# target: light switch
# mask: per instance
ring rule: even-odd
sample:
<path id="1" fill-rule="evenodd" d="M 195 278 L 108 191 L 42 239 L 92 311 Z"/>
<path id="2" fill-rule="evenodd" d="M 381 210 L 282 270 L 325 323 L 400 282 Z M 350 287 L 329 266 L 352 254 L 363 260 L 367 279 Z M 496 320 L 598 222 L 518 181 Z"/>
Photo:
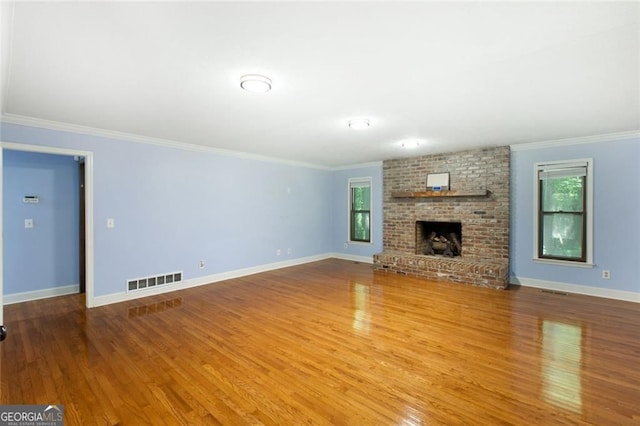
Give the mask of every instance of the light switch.
<path id="1" fill-rule="evenodd" d="M 114 228 L 115 226 L 115 220 L 113 218 L 109 218 L 108 220 L 107 218 L 107 228 Z"/>
<path id="2" fill-rule="evenodd" d="M 29 229 L 34 227 L 34 224 L 33 219 L 25 219 L 24 224 L 25 228 L 27 228 Z"/>

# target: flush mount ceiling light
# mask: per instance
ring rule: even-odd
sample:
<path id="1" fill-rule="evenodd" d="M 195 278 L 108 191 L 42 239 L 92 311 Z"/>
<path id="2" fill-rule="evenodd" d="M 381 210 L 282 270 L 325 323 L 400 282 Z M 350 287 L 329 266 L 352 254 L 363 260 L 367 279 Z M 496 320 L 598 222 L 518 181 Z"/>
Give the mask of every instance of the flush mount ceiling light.
<path id="1" fill-rule="evenodd" d="M 243 75 L 240 79 L 240 84 L 241 88 L 249 92 L 256 93 L 264 93 L 270 91 L 272 86 L 272 81 L 267 77 L 257 74 L 249 74 Z"/>
<path id="2" fill-rule="evenodd" d="M 356 130 L 361 130 L 366 129 L 370 127 L 370 120 L 365 118 L 358 118 L 356 119 L 352 119 L 348 121 L 348 124 L 349 128 Z"/>
<path id="3" fill-rule="evenodd" d="M 403 148 L 409 149 L 416 148 L 420 145 L 420 141 L 416 139 L 408 139 L 400 142 L 400 146 Z"/>

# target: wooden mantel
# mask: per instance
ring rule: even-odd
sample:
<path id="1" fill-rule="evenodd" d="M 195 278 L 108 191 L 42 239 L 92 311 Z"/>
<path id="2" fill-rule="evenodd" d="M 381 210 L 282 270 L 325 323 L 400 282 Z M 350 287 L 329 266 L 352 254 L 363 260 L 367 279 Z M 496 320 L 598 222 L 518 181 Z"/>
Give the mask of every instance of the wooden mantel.
<path id="1" fill-rule="evenodd" d="M 448 197 L 484 197 L 488 195 L 489 191 L 485 189 L 480 189 L 478 190 L 466 190 L 430 191 L 423 191 L 419 192 L 405 191 L 392 191 L 390 195 L 394 198 L 425 198 Z"/>

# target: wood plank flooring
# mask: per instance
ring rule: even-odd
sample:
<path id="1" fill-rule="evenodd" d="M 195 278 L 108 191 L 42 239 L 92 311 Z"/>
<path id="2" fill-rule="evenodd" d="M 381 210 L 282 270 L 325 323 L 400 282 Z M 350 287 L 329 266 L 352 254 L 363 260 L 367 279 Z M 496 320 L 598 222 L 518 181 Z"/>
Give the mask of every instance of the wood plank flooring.
<path id="1" fill-rule="evenodd" d="M 582 425 L 640 425 L 640 304 L 574 295 L 559 295 L 526 288 L 501 291 L 374 273 L 370 265 L 332 259 L 143 299 L 87 310 L 82 296 L 75 295 L 5 306 L 4 318 L 10 334 L 0 345 L 0 404 L 64 404 L 66 425 L 260 424 L 279 425 L 321 424 L 344 425 Z"/>

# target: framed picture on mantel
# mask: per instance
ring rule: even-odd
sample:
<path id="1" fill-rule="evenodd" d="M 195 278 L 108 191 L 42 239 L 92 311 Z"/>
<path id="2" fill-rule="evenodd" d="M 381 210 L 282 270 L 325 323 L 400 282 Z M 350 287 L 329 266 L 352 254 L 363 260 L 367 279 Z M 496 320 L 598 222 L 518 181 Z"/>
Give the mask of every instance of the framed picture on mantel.
<path id="1" fill-rule="evenodd" d="M 427 175 L 427 191 L 447 191 L 450 189 L 449 184 L 449 173 L 448 172 L 444 173 L 433 173 Z"/>

